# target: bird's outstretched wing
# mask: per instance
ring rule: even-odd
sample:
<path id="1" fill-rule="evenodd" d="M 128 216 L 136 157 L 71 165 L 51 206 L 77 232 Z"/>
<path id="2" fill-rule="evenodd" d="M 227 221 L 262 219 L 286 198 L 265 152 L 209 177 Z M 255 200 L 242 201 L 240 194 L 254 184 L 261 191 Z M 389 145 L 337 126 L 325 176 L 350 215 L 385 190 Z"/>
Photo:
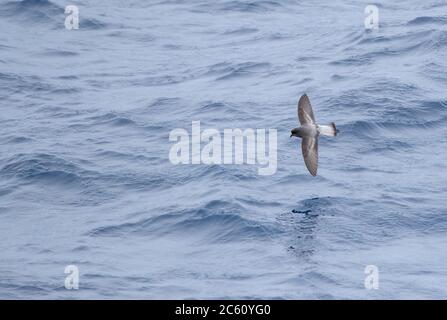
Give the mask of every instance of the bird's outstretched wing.
<path id="1" fill-rule="evenodd" d="M 309 99 L 307 95 L 305 94 L 300 97 L 298 104 L 298 117 L 301 125 L 310 124 L 314 124 L 315 120 L 311 104 Z"/>
<path id="2" fill-rule="evenodd" d="M 303 137 L 302 142 L 302 152 L 303 156 L 306 166 L 311 174 L 312 176 L 316 176 L 317 172 L 318 164 L 318 138 Z"/>

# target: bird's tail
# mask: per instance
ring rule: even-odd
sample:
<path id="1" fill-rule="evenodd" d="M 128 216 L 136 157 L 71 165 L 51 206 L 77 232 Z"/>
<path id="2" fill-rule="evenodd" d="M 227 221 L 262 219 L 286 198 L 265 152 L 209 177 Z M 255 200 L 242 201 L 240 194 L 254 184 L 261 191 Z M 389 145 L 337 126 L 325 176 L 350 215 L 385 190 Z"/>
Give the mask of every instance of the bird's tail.
<path id="1" fill-rule="evenodd" d="M 329 136 L 336 136 L 339 131 L 336 128 L 335 123 L 332 122 L 328 125 L 320 125 L 318 126 L 320 134 L 322 135 Z"/>

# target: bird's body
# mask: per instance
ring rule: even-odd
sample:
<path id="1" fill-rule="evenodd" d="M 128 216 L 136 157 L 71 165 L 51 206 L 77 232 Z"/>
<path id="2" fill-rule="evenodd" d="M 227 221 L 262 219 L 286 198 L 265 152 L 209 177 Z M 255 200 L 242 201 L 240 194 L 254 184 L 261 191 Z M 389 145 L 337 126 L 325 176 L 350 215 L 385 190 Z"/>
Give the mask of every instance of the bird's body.
<path id="1" fill-rule="evenodd" d="M 311 175 L 316 176 L 318 165 L 318 139 L 320 135 L 331 136 L 335 136 L 338 132 L 333 122 L 329 125 L 319 125 L 315 122 L 315 118 L 313 112 L 309 99 L 306 94 L 301 96 L 298 105 L 298 118 L 301 126 L 291 130 L 291 137 L 294 136 L 302 138 L 302 152 L 305 163 Z"/>
<path id="2" fill-rule="evenodd" d="M 312 137 L 316 138 L 319 134 L 318 126 L 314 124 L 306 124 L 304 125 L 303 125 L 298 128 L 293 129 L 296 134 L 296 136 L 301 138 L 308 137 Z"/>

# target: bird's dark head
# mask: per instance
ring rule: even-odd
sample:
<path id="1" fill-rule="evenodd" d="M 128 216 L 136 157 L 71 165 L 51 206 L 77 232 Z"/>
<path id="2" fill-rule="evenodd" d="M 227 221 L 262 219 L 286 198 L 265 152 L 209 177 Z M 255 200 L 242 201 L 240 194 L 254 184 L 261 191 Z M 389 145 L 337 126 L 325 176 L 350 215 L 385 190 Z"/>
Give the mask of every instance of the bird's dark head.
<path id="1" fill-rule="evenodd" d="M 295 136 L 295 137 L 299 137 L 299 128 L 295 128 L 291 130 L 291 134 L 290 137 Z"/>

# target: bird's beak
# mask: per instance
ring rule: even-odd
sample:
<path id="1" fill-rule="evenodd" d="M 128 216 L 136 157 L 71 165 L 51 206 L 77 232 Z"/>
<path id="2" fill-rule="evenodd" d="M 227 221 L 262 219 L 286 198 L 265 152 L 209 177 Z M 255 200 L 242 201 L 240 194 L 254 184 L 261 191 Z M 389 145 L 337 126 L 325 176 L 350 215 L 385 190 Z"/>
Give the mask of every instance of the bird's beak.
<path id="1" fill-rule="evenodd" d="M 290 136 L 290 139 L 293 135 L 292 133 Z"/>

